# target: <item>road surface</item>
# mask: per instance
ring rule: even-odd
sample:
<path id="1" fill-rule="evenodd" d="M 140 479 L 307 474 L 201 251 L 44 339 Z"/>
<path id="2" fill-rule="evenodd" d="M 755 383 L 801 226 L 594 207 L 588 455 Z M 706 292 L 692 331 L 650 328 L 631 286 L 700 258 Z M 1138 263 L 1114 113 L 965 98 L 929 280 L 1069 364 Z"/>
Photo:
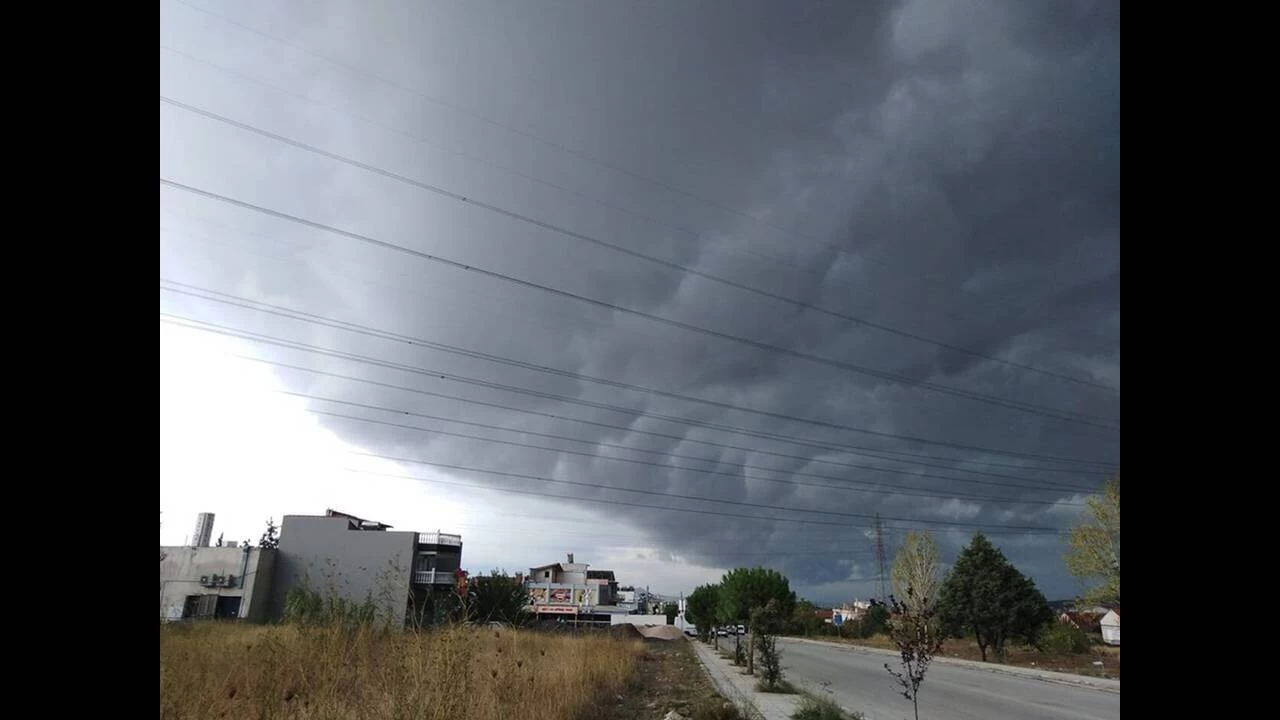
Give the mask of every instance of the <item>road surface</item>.
<path id="1" fill-rule="evenodd" d="M 936 663 L 930 667 L 920 691 L 920 718 L 931 720 L 1116 720 L 1120 717 L 1120 696 L 1118 692 L 1060 684 L 1028 677 L 1012 676 L 956 665 Z M 819 687 L 826 682 L 838 702 L 848 709 L 865 713 L 867 720 L 898 720 L 913 717 L 912 704 L 902 696 L 896 681 L 884 668 L 886 661 L 896 668 L 896 656 L 850 651 L 837 646 L 778 638 L 786 677 L 804 686 Z"/>

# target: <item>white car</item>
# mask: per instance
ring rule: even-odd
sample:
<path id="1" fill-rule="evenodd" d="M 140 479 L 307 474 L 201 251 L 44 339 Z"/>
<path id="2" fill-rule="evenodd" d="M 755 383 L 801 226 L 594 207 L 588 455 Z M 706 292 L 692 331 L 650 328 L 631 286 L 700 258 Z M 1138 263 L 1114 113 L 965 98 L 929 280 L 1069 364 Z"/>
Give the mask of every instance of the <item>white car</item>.
<path id="1" fill-rule="evenodd" d="M 716 630 L 716 634 L 719 636 L 724 637 L 729 634 L 727 628 L 721 627 Z"/>
<path id="2" fill-rule="evenodd" d="M 743 625 L 740 624 L 736 626 L 736 634 L 743 635 L 747 634 L 747 628 Z"/>

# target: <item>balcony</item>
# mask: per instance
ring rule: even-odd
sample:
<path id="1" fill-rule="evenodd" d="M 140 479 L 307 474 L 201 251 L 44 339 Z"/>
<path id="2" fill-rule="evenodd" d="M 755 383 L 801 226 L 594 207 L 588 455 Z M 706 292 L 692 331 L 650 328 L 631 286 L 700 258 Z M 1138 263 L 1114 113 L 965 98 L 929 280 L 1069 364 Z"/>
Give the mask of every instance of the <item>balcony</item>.
<path id="1" fill-rule="evenodd" d="M 419 533 L 417 543 L 425 545 L 444 545 L 462 547 L 462 539 L 460 535 L 435 532 Z"/>
<path id="2" fill-rule="evenodd" d="M 426 585 L 451 584 L 455 581 L 453 573 L 448 571 L 424 570 L 416 570 L 413 574 L 413 583 L 417 585 Z"/>

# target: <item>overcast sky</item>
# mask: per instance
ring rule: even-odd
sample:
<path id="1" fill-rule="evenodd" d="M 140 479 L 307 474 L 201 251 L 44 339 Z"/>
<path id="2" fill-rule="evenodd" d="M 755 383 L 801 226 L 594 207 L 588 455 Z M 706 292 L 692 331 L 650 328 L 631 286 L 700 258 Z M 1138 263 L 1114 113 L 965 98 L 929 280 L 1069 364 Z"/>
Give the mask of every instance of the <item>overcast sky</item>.
<path id="1" fill-rule="evenodd" d="M 522 568 L 562 559 L 564 552 L 664 593 L 687 591 L 737 565 L 765 564 L 786 573 L 799 593 L 826 603 L 874 595 L 877 575 L 871 517 L 882 515 L 890 554 L 910 527 L 934 531 L 947 562 L 981 529 L 1054 600 L 1078 591 L 1062 563 L 1065 530 L 1119 459 L 1119 16 L 1114 2 L 736 2 L 726 1 L 278 2 L 163 0 L 160 5 L 160 541 L 183 543 L 200 511 L 216 511 L 215 537 L 258 539 L 266 518 L 338 509 L 409 530 L 461 531 L 467 569 Z"/>

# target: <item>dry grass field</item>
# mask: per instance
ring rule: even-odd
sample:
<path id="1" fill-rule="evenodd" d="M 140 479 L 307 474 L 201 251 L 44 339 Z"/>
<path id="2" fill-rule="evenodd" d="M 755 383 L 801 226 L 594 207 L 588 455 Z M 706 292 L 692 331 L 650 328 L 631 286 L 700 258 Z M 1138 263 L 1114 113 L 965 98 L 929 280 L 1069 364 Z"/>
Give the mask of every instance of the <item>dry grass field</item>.
<path id="1" fill-rule="evenodd" d="M 164 720 L 216 718 L 379 719 L 497 720 L 509 718 L 577 718 L 595 704 L 624 692 L 645 650 L 642 640 L 620 639 L 604 634 L 569 635 L 453 627 L 418 633 L 382 633 L 366 628 L 308 628 L 207 623 L 162 625 L 160 632 L 160 717 Z"/>

